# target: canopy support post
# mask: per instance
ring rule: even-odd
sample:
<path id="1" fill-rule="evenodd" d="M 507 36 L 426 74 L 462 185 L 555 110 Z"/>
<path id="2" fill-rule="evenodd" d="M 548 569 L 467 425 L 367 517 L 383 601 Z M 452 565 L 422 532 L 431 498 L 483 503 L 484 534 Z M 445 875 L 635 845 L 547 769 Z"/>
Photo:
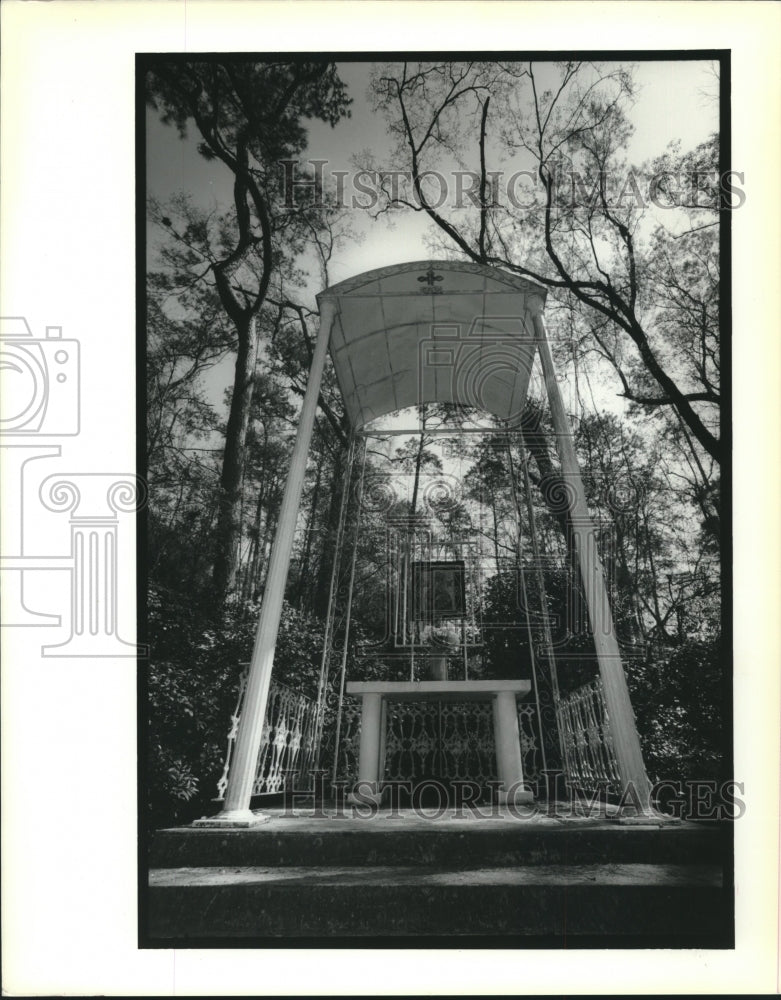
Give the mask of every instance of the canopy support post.
<path id="1" fill-rule="evenodd" d="M 544 380 L 553 422 L 556 442 L 564 480 L 570 495 L 570 520 L 582 584 L 584 589 L 604 693 L 609 724 L 621 780 L 622 804 L 630 803 L 641 817 L 659 818 L 651 804 L 651 787 L 646 771 L 604 579 L 604 573 L 597 550 L 571 428 L 564 407 L 552 360 L 544 318 L 540 308 L 534 311 L 533 320 Z"/>
<path id="2" fill-rule="evenodd" d="M 249 810 L 266 711 L 275 650 L 292 550 L 295 529 L 304 482 L 309 448 L 313 431 L 320 389 L 336 307 L 332 301 L 325 299 L 320 303 L 320 323 L 281 506 L 267 574 L 260 618 L 258 624 L 223 810 L 218 816 L 201 822 L 209 825 L 249 827 L 266 821 L 268 816 Z"/>

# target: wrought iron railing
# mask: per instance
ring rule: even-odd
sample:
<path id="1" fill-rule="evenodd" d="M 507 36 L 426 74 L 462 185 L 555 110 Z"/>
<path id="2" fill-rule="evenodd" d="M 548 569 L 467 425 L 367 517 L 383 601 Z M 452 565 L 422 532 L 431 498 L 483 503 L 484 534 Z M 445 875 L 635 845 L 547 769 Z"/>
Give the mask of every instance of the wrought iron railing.
<path id="1" fill-rule="evenodd" d="M 562 743 L 566 780 L 575 791 L 619 793 L 620 789 L 620 779 L 617 761 L 610 731 L 610 725 L 601 680 L 597 678 L 560 699 L 557 708 L 557 720 Z"/>
<path id="2" fill-rule="evenodd" d="M 287 773 L 299 771 L 304 782 L 309 772 L 315 765 L 316 704 L 313 700 L 272 679 L 270 687 L 252 794 L 257 795 L 277 793 L 284 790 Z M 218 784 L 218 800 L 224 800 L 232 755 L 238 730 L 241 709 L 247 681 L 246 670 L 241 676 L 236 708 L 232 716 L 224 768 Z"/>
<path id="3" fill-rule="evenodd" d="M 435 770 L 432 754 L 439 754 L 438 768 L 453 779 L 470 779 L 482 784 L 496 777 L 495 747 L 490 703 L 390 702 L 388 708 L 385 779 L 413 779 Z M 316 702 L 272 679 L 253 787 L 253 796 L 284 791 L 287 772 L 300 772 L 302 783 L 317 764 L 316 729 Z M 348 696 L 343 701 L 336 774 L 337 780 L 351 782 L 357 780 L 361 722 L 361 700 Z M 518 712 L 524 774 L 527 781 L 535 782 L 539 775 L 539 742 L 535 727 L 534 707 L 528 703 L 519 703 Z M 240 679 L 236 708 L 232 716 L 223 771 L 218 783 L 217 801 L 224 800 L 247 680 L 246 670 Z M 334 760 L 335 726 L 329 725 L 324 732 L 321 762 Z"/>

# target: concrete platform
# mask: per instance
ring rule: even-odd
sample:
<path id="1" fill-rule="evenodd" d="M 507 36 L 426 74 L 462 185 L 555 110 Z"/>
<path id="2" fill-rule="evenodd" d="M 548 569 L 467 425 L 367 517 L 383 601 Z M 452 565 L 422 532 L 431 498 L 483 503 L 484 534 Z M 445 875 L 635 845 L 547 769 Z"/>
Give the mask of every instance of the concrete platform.
<path id="1" fill-rule="evenodd" d="M 251 830 L 182 829 L 159 831 L 152 840 L 144 936 L 149 944 L 191 946 L 222 941 L 248 945 L 290 942 L 348 943 L 356 939 L 436 946 L 490 938 L 507 946 L 547 938 L 556 946 L 606 937 L 638 946 L 729 947 L 732 930 L 728 829 L 682 822 L 669 827 L 641 826 L 623 827 L 599 817 L 558 818 L 537 814 L 521 820 L 504 811 L 488 818 L 447 813 L 429 820 L 408 810 L 394 815 L 381 810 L 372 817 L 288 815 L 272 809 L 269 823 Z"/>
<path id="2" fill-rule="evenodd" d="M 551 864 L 630 863 L 684 864 L 689 863 L 721 864 L 729 852 L 728 829 L 682 822 L 666 828 L 652 825 L 625 827 L 600 817 L 555 818 L 538 811 L 520 818 L 500 806 L 490 818 L 451 810 L 438 817 L 424 817 L 412 810 L 379 810 L 369 818 L 329 811 L 322 817 L 312 817 L 305 809 L 289 815 L 282 809 L 267 809 L 271 821 L 251 830 L 178 828 L 156 832 L 149 847 L 151 867 L 272 865 L 336 865 L 421 864 L 468 867 Z"/>

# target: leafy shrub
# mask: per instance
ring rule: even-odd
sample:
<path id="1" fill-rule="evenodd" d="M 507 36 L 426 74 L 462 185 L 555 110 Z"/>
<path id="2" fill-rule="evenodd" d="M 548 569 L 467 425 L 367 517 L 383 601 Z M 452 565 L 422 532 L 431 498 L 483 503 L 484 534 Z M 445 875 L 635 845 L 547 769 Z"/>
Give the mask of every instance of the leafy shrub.
<path id="1" fill-rule="evenodd" d="M 727 776 L 722 773 L 724 745 L 723 721 L 726 671 L 721 641 L 718 636 L 704 642 L 690 640 L 643 660 L 627 664 L 628 681 L 649 776 L 654 780 L 668 779 L 679 780 L 720 779 Z"/>
<path id="2" fill-rule="evenodd" d="M 231 715 L 235 707 L 242 666 L 250 660 L 259 613 L 257 604 L 228 606 L 218 626 L 202 617 L 198 609 L 180 595 L 153 589 L 149 598 L 148 630 L 151 656 L 147 674 L 147 712 L 148 734 L 146 770 L 148 821 L 153 828 L 184 822 L 215 810 L 216 785 L 222 772 Z M 297 690 L 314 697 L 319 674 L 322 638 L 322 623 L 284 603 L 274 663 L 274 677 Z"/>

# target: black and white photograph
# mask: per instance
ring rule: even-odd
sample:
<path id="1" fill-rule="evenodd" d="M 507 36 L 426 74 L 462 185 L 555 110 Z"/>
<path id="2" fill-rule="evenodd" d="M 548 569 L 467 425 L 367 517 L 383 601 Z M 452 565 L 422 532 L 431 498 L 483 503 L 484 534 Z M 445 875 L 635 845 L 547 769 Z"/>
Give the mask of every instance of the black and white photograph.
<path id="1" fill-rule="evenodd" d="M 147 615 L 142 789 L 149 864 L 141 939 L 150 946 L 377 941 L 383 946 L 732 947 L 733 929 L 732 824 L 744 808 L 731 754 L 730 513 L 729 248 L 730 218 L 746 197 L 730 158 L 729 52 L 351 56 L 232 54 L 138 56 L 145 146 L 145 347 Z"/>
<path id="2" fill-rule="evenodd" d="M 754 994 L 780 990 L 780 529 L 778 148 L 780 10 L 772 4 L 377 0 L 8 3 L 2 5 L 0 304 L 3 992 L 10 996 Z"/>

